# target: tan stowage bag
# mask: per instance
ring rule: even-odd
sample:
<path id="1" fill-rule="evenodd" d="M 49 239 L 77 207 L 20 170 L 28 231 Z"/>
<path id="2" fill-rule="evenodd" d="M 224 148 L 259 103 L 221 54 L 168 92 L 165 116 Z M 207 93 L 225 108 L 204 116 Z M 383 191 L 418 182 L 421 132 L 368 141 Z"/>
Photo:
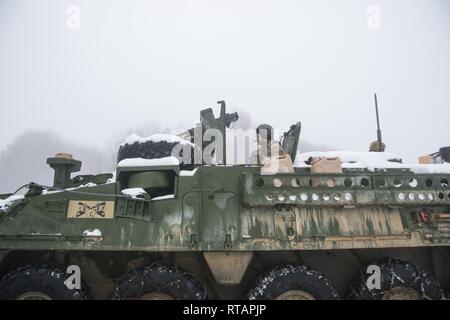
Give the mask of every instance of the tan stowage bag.
<path id="1" fill-rule="evenodd" d="M 420 156 L 419 159 L 419 164 L 431 164 L 432 162 L 432 157 L 428 155 L 423 155 L 425 156 Z"/>
<path id="2" fill-rule="evenodd" d="M 342 167 L 341 162 L 339 157 L 334 157 L 336 158 L 321 158 L 314 160 L 311 164 L 311 173 L 342 173 Z"/>
<path id="3" fill-rule="evenodd" d="M 271 157 L 266 158 L 262 163 L 261 172 L 262 175 L 271 175 L 279 173 L 293 173 L 294 169 L 292 161 L 290 155 L 286 154 L 283 154 L 283 155 Z"/>
<path id="4" fill-rule="evenodd" d="M 334 157 L 336 158 L 320 158 L 312 161 L 311 166 L 311 173 L 342 173 L 342 165 L 339 157 Z M 318 183 L 317 179 L 313 178 L 312 177 L 311 182 L 311 183 L 313 187 L 317 187 Z M 334 183 L 330 184 L 327 182 L 328 187 L 333 187 Z M 328 180 L 331 181 L 333 180 Z"/>

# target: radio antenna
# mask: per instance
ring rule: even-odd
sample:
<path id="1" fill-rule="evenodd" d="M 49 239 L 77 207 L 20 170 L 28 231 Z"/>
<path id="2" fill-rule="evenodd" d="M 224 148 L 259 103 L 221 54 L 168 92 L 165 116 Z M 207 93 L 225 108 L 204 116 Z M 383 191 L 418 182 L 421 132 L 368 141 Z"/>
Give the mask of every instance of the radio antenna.
<path id="1" fill-rule="evenodd" d="M 383 152 L 382 143 L 382 133 L 380 127 L 379 115 L 378 104 L 377 94 L 375 92 L 374 97 L 376 111 L 377 129 L 377 138 L 379 150 L 379 152 Z"/>

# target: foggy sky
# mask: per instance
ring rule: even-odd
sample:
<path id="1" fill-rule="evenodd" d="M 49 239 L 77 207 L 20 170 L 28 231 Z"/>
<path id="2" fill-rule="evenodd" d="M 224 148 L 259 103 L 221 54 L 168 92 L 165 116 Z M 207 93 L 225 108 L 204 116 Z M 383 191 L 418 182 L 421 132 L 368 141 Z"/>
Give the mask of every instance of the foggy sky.
<path id="1" fill-rule="evenodd" d="M 389 145 L 387 150 L 415 162 L 418 155 L 437 151 L 438 147 L 450 145 L 450 61 L 450 0 L 374 1 L 349 0 L 345 1 L 249 0 L 192 0 L 124 1 L 0 0 L 0 151 L 27 129 L 49 129 L 66 139 L 93 147 L 102 145 L 116 131 L 153 121 L 191 126 L 198 120 L 200 109 L 214 105 L 217 100 L 226 100 L 229 109 L 244 110 L 252 116 L 254 123 L 267 122 L 283 131 L 299 119 L 303 124 L 302 139 L 342 150 L 367 150 L 369 143 L 376 138 L 376 125 L 374 116 L 373 93 L 378 92 L 384 141 Z M 80 30 L 67 29 L 67 6 L 76 4 L 81 10 Z M 372 30 L 367 27 L 368 5 L 377 5 L 381 10 L 381 30 Z"/>

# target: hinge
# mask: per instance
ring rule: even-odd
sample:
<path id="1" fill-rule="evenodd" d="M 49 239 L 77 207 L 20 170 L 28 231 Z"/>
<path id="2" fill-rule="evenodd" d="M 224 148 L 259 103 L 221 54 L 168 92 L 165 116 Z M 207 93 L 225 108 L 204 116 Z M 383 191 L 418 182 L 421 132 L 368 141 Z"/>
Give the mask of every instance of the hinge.
<path id="1" fill-rule="evenodd" d="M 231 234 L 226 234 L 226 239 L 224 243 L 224 248 L 227 249 L 231 249 L 232 247 L 232 245 Z"/>
<path id="2" fill-rule="evenodd" d="M 191 234 L 191 237 L 189 242 L 188 245 L 191 249 L 196 249 L 198 244 L 197 243 L 196 236 L 195 234 Z"/>

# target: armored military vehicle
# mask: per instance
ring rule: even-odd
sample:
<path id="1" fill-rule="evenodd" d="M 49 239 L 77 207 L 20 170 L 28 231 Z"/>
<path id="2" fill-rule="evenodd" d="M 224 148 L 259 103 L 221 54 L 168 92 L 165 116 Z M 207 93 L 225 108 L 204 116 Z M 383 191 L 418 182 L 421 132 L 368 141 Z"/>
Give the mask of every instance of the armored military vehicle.
<path id="1" fill-rule="evenodd" d="M 450 288 L 450 165 L 446 162 L 406 166 L 396 157 L 386 153 L 323 153 L 297 154 L 301 125 L 297 122 L 281 137 L 281 145 L 294 164 L 292 170 L 267 173 L 261 165 L 230 165 L 226 163 L 226 145 L 213 138 L 215 162 L 187 161 L 208 148 L 208 143 L 194 141 L 195 131 L 204 132 L 212 128 L 226 139 L 227 129 L 238 117 L 225 112 L 225 103 L 221 102 L 220 115 L 217 119 L 211 109 L 202 110 L 199 125 L 178 137 L 163 135 L 129 139 L 120 147 L 117 171 L 113 174 L 71 176 L 81 168 L 81 163 L 68 154 L 58 154 L 46 161 L 55 173 L 52 187 L 30 181 L 15 193 L 0 195 L 0 299 L 289 299 L 443 299 Z M 438 159 L 448 159 L 448 152 Z M 180 157 L 173 156 L 176 147 Z"/>

